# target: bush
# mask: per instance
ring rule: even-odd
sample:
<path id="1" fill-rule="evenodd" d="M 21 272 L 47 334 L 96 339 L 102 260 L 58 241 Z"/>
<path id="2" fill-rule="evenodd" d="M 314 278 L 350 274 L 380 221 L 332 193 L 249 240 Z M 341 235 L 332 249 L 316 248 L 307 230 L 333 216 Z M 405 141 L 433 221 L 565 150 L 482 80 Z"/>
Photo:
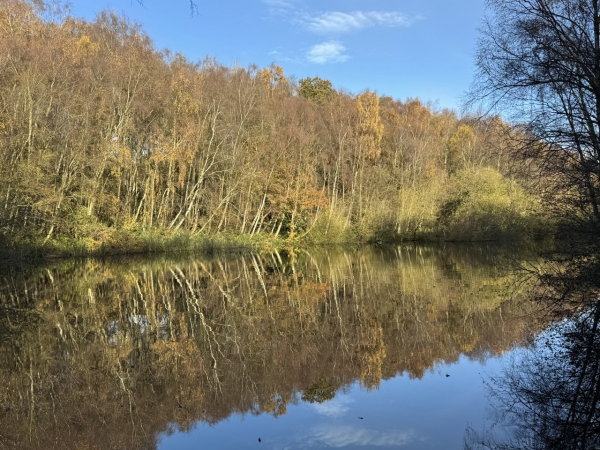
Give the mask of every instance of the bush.
<path id="1" fill-rule="evenodd" d="M 311 244 L 340 244 L 354 242 L 356 241 L 355 231 L 351 227 L 347 225 L 347 219 L 341 210 L 325 210 L 317 218 L 313 226 L 309 230 L 307 234 L 302 239 L 302 241 Z"/>
<path id="2" fill-rule="evenodd" d="M 514 240 L 523 237 L 532 237 L 540 232 L 541 222 L 541 214 L 539 203 L 526 193 L 516 182 L 505 177 L 493 168 L 478 168 L 459 172 L 453 180 L 453 184 L 440 205 L 437 218 L 438 226 L 444 238 L 448 240 Z"/>

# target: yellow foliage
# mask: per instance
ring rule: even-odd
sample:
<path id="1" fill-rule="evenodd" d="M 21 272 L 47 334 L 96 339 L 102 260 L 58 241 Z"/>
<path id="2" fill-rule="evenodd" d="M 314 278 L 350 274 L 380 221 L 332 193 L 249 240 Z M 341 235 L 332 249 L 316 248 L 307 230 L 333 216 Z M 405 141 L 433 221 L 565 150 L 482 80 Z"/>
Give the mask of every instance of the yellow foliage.
<path id="1" fill-rule="evenodd" d="M 499 239 L 521 233 L 526 235 L 531 223 L 531 218 L 538 213 L 538 206 L 535 200 L 527 195 L 518 183 L 505 177 L 494 168 L 483 168 L 464 170 L 457 173 L 455 178 L 456 186 L 450 190 L 446 201 L 441 206 L 438 215 L 438 219 L 445 228 L 445 232 L 453 239 Z"/>
<path id="2" fill-rule="evenodd" d="M 99 44 L 95 43 L 90 40 L 89 36 L 83 35 L 79 40 L 76 45 L 78 52 L 83 55 L 87 57 L 96 54 L 99 50 Z"/>
<path id="3" fill-rule="evenodd" d="M 476 136 L 473 130 L 469 125 L 463 124 L 458 129 L 449 139 L 446 146 L 446 156 L 445 161 L 449 171 L 453 172 L 459 168 L 465 167 L 470 160 Z"/>
<path id="4" fill-rule="evenodd" d="M 287 411 L 287 405 L 286 401 L 279 396 L 275 394 L 270 398 L 266 400 L 262 406 L 263 411 L 267 413 L 272 413 L 275 418 L 281 415 L 285 415 Z"/>
<path id="5" fill-rule="evenodd" d="M 194 81 L 192 78 L 196 74 L 189 74 L 183 69 L 173 76 L 171 83 L 171 90 L 174 95 L 174 106 L 179 114 L 194 115 L 198 114 L 200 107 L 200 102 L 201 98 L 194 91 Z"/>
<path id="6" fill-rule="evenodd" d="M 73 38 L 68 38 L 63 45 L 64 54 L 76 65 L 81 65 L 85 60 L 85 59 L 95 55 L 99 52 L 100 46 L 97 42 L 93 42 L 89 36 L 85 34 L 81 34 L 81 36 Z"/>
<path id="7" fill-rule="evenodd" d="M 383 336 L 383 329 L 376 318 L 371 318 L 368 322 L 368 328 L 366 331 L 365 341 L 362 347 L 362 354 L 363 364 L 360 377 L 362 383 L 367 389 L 371 390 L 379 387 L 382 377 L 382 371 L 383 363 L 386 357 L 386 348 Z"/>
<path id="8" fill-rule="evenodd" d="M 287 86 L 287 80 L 284 74 L 284 69 L 280 66 L 274 65 L 276 64 L 271 64 L 271 66 L 260 71 L 260 76 L 264 85 L 271 96 L 272 96 L 275 89 L 279 86 Z"/>
<path id="9" fill-rule="evenodd" d="M 379 105 L 379 98 L 377 94 L 373 92 L 367 91 L 365 93 L 359 94 L 356 98 L 356 105 L 359 115 L 359 139 L 360 145 L 364 152 L 367 159 L 371 162 L 377 161 L 381 155 L 381 143 L 383 135 L 384 127 L 381 121 Z"/>

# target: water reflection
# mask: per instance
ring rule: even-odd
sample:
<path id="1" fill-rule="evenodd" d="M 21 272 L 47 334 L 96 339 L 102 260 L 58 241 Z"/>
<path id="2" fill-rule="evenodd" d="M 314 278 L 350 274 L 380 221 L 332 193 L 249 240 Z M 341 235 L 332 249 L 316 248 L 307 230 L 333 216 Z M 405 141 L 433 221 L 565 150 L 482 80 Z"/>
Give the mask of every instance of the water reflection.
<path id="1" fill-rule="evenodd" d="M 415 440 L 415 434 L 411 431 L 400 431 L 392 430 L 386 431 L 370 430 L 362 427 L 340 426 L 320 425 L 311 430 L 306 439 L 307 446 L 318 445 L 323 445 L 336 448 L 345 447 L 350 445 L 376 447 L 401 447 L 411 443 Z"/>
<path id="2" fill-rule="evenodd" d="M 319 414 L 335 419 L 347 413 L 353 404 L 340 393 L 359 387 L 365 392 L 379 389 L 383 381 L 404 374 L 407 379 L 420 379 L 437 364 L 457 362 L 461 356 L 477 361 L 501 354 L 544 325 L 531 320 L 532 305 L 520 297 L 514 286 L 521 286 L 506 263 L 507 254 L 477 247 L 468 252 L 458 248 L 397 248 L 390 249 L 314 250 L 294 254 L 250 255 L 234 257 L 65 261 L 48 267 L 6 271 L 0 278 L 0 403 L 0 448 L 157 448 L 159 436 L 192 429 L 199 424 L 216 424 L 235 414 L 281 416 L 304 400 Z M 311 429 L 300 438 L 308 446 L 402 446 L 418 438 L 414 431 L 391 424 L 385 431 L 339 423 Z"/>
<path id="3" fill-rule="evenodd" d="M 495 415 L 495 426 L 482 432 L 470 429 L 466 439 L 466 449 L 600 449 L 600 302 L 597 301 L 592 307 L 552 326 L 537 338 L 534 345 L 517 353 L 500 375 L 492 378 L 490 384 L 490 393 Z"/>

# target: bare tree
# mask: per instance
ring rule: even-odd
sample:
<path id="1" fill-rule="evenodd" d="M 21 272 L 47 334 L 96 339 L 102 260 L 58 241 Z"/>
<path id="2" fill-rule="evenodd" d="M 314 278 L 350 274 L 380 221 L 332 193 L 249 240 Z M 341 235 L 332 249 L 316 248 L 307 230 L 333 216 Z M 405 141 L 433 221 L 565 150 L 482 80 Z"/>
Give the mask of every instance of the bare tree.
<path id="1" fill-rule="evenodd" d="M 577 207 L 579 218 L 596 225 L 600 222 L 599 198 L 600 152 L 600 8 L 598 0 L 488 0 L 488 15 L 483 26 L 476 59 L 478 69 L 477 78 L 469 97 L 470 107 L 477 104 L 505 112 L 527 132 L 519 140 L 519 148 L 538 159 L 546 173 L 560 178 L 562 198 L 568 198 L 568 207 Z"/>
<path id="2" fill-rule="evenodd" d="M 552 327 L 537 339 L 533 347 L 516 356 L 513 364 L 507 366 L 499 377 L 492 378 L 489 384 L 491 402 L 497 421 L 495 425 L 481 433 L 468 429 L 465 441 L 465 450 L 499 450 L 552 449 L 569 450 L 598 448 L 600 442 L 600 303 L 596 303 L 591 309 Z"/>
<path id="3" fill-rule="evenodd" d="M 191 0 L 189 0 L 190 8 L 190 12 L 192 16 L 198 13 L 198 7 L 195 1 Z M 144 4 L 144 0 L 137 0 L 140 5 L 142 5 Z"/>

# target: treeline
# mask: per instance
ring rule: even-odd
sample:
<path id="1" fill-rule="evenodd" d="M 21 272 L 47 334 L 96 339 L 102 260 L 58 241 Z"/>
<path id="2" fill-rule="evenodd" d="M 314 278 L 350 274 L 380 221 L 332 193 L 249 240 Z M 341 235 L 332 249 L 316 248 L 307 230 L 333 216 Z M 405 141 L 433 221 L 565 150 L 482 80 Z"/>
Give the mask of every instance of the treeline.
<path id="1" fill-rule="evenodd" d="M 144 236 L 163 237 L 226 234 L 249 237 L 264 236 L 320 242 L 374 241 L 408 239 L 484 240 L 530 236 L 540 231 L 540 204 L 509 171 L 507 125 L 497 118 L 481 120 L 461 118 L 451 111 L 437 111 L 414 99 L 402 102 L 367 91 L 357 95 L 332 89 L 331 83 L 320 78 L 286 79 L 282 67 L 226 67 L 209 58 L 197 64 L 178 54 L 157 51 L 142 30 L 110 12 L 103 12 L 91 23 L 60 13 L 49 18 L 47 5 L 14 0 L 0 2 L 0 238 L 7 247 L 28 242 L 36 246 L 58 246 L 76 243 L 87 251 L 126 247 Z"/>

